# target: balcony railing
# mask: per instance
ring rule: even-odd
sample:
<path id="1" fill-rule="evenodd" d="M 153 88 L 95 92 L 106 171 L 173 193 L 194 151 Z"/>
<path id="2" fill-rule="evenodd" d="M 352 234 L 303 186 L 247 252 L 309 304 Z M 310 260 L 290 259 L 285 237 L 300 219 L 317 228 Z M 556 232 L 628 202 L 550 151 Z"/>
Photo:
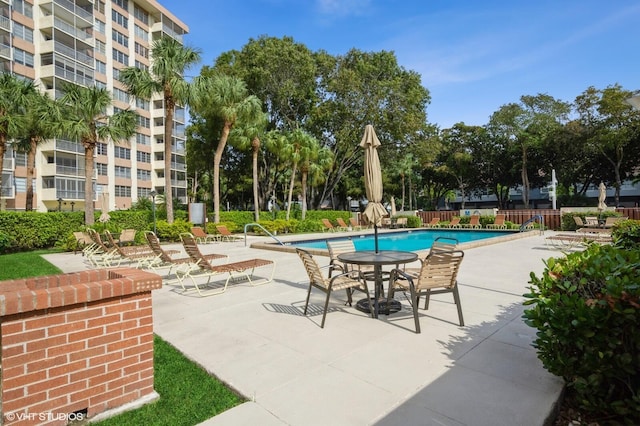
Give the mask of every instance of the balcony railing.
<path id="1" fill-rule="evenodd" d="M 1 193 L 3 198 L 15 198 L 15 187 L 11 186 L 12 187 L 2 187 Z"/>
<path id="2" fill-rule="evenodd" d="M 59 42 L 54 42 L 54 48 L 56 53 L 60 53 L 69 57 L 92 68 L 95 62 L 94 58 L 86 54 L 79 52 L 72 48 L 64 44 Z"/>
<path id="3" fill-rule="evenodd" d="M 78 74 L 75 72 L 68 70 L 62 66 L 55 64 L 55 74 L 59 77 L 67 80 L 85 86 L 92 86 L 94 83 L 94 76 L 92 75 L 88 77 L 83 75 Z"/>
<path id="4" fill-rule="evenodd" d="M 69 191 L 57 190 L 56 192 L 56 196 L 57 198 L 61 198 L 66 201 L 67 200 L 84 200 L 85 195 L 85 191 Z M 95 202 L 95 198 L 94 196 L 94 200 Z"/>
<path id="5" fill-rule="evenodd" d="M 56 139 L 55 148 L 56 150 L 60 150 L 73 152 L 78 153 L 84 153 L 84 147 L 80 144 L 75 142 L 62 139 Z"/>
<path id="6" fill-rule="evenodd" d="M 14 170 L 14 159 L 12 158 L 4 158 L 2 164 L 2 169 L 10 170 Z"/>
<path id="7" fill-rule="evenodd" d="M 66 0 L 54 0 L 54 3 L 61 6 L 88 21 L 93 22 L 93 14 L 73 4 L 73 2 Z"/>
<path id="8" fill-rule="evenodd" d="M 63 31 L 73 36 L 78 39 L 86 41 L 92 39 L 93 35 L 86 31 L 79 29 L 68 23 L 58 18 L 54 18 L 54 27 Z"/>
<path id="9" fill-rule="evenodd" d="M 59 175 L 83 176 L 85 176 L 85 169 L 71 166 L 68 166 L 56 165 L 56 174 Z"/>
<path id="10" fill-rule="evenodd" d="M 5 30 L 7 31 L 11 31 L 11 21 L 8 17 L 4 16 L 0 16 L 0 28 Z"/>

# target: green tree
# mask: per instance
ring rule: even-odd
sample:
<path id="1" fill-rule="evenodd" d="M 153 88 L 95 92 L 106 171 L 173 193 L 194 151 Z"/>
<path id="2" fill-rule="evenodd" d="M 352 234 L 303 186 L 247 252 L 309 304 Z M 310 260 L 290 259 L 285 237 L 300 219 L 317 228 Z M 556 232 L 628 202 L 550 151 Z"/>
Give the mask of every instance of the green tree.
<path id="1" fill-rule="evenodd" d="M 26 111 L 28 104 L 28 99 L 34 91 L 35 87 L 33 82 L 23 80 L 12 74 L 6 73 L 0 74 L 0 168 L 3 163 L 7 145 L 9 140 L 21 136 L 24 130 Z M 0 206 L 2 205 L 1 201 L 2 195 L 2 174 L 0 169 Z"/>
<path id="2" fill-rule="evenodd" d="M 195 94 L 193 105 L 194 112 L 203 116 L 207 120 L 221 119 L 223 124 L 221 133 L 214 153 L 213 176 L 214 208 L 214 219 L 215 223 L 220 223 L 220 165 L 230 132 L 238 123 L 251 123 L 259 121 L 262 117 L 261 105 L 258 98 L 249 94 L 244 82 L 238 78 L 220 74 L 215 74 L 209 77 L 202 75 L 194 79 Z"/>
<path id="3" fill-rule="evenodd" d="M 191 95 L 191 86 L 184 78 L 185 71 L 200 61 L 200 54 L 199 50 L 183 45 L 174 38 L 165 36 L 154 41 L 151 50 L 151 65 L 148 70 L 135 67 L 128 67 L 121 70 L 119 80 L 127 87 L 130 94 L 139 98 L 147 100 L 156 94 L 162 94 L 165 114 L 164 121 L 164 162 L 165 184 L 164 192 L 169 195 L 166 198 L 167 223 L 173 223 L 174 217 L 171 165 L 173 138 L 173 121 L 176 105 L 188 105 Z"/>
<path id="4" fill-rule="evenodd" d="M 111 94 L 107 90 L 96 86 L 90 87 L 83 87 L 75 85 L 67 85 L 63 96 L 60 100 L 64 110 L 63 114 L 62 133 L 80 141 L 85 150 L 85 224 L 94 225 L 94 192 L 93 188 L 94 158 L 96 144 L 101 141 L 106 143 L 110 140 L 116 143 L 127 140 L 135 134 L 136 122 L 136 114 L 129 110 L 123 110 L 110 115 L 106 114 L 107 108 L 111 105 L 112 99 Z"/>
<path id="5" fill-rule="evenodd" d="M 29 95 L 27 101 L 28 107 L 24 116 L 25 122 L 24 132 L 16 141 L 16 145 L 17 149 L 27 154 L 26 171 L 26 188 L 25 211 L 33 211 L 33 200 L 34 196 L 33 183 L 35 175 L 35 168 L 36 154 L 38 145 L 45 140 L 59 135 L 62 121 L 60 110 L 53 100 L 45 93 L 40 93 L 33 85 L 33 90 Z"/>
<path id="6" fill-rule="evenodd" d="M 633 93 L 623 89 L 617 84 L 601 90 L 591 87 L 576 98 L 575 105 L 579 115 L 580 123 L 586 128 L 588 144 L 600 153 L 600 154 L 611 167 L 613 174 L 612 180 L 615 187 L 615 205 L 619 206 L 621 185 L 623 180 L 637 167 L 638 153 L 638 138 L 640 127 L 640 114 L 624 101 L 633 95 Z"/>
<path id="7" fill-rule="evenodd" d="M 320 172 L 329 169 L 333 159 L 330 149 L 321 147 L 317 139 L 311 137 L 302 139 L 304 142 L 301 147 L 299 153 L 299 163 L 301 177 L 302 199 L 302 215 L 301 219 L 305 221 L 306 215 L 308 194 L 307 196 L 308 179 L 309 175 L 315 176 L 314 183 L 318 181 L 320 176 L 325 174 Z"/>
<path id="8" fill-rule="evenodd" d="M 470 192 L 478 188 L 477 170 L 475 166 L 474 160 L 470 146 L 474 138 L 478 137 L 478 132 L 482 132 L 481 128 L 474 126 L 468 126 L 463 123 L 457 123 L 453 127 L 442 132 L 443 150 L 441 157 L 443 163 L 447 170 L 454 178 L 457 184 L 457 188 L 462 196 L 461 208 L 465 209 L 465 199 Z"/>

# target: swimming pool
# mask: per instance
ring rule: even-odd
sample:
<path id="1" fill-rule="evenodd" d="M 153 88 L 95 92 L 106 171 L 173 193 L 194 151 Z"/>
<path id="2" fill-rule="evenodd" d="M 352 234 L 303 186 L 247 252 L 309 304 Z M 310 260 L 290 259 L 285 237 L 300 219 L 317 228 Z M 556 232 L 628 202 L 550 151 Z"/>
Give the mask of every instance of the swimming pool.
<path id="1" fill-rule="evenodd" d="M 379 233 L 378 238 L 379 250 L 388 250 L 416 251 L 429 249 L 435 239 L 439 237 L 454 238 L 458 240 L 461 244 L 513 234 L 519 234 L 519 231 L 504 231 L 448 230 L 440 229 L 438 230 L 414 230 L 386 233 Z M 374 250 L 374 234 L 365 234 L 363 235 L 351 235 L 347 237 L 329 237 L 325 239 L 300 241 L 286 243 L 288 246 L 323 250 L 327 250 L 326 240 L 340 240 L 351 239 L 354 243 L 356 250 Z"/>

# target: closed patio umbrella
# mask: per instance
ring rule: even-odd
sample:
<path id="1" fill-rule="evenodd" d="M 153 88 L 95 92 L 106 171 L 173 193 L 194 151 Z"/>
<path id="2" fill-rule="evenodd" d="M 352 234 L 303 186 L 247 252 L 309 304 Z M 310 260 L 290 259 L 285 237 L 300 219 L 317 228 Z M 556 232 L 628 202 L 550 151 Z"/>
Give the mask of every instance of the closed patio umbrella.
<path id="1" fill-rule="evenodd" d="M 105 192 L 104 191 L 101 195 L 101 214 L 98 220 L 103 223 L 107 222 L 110 220 L 110 216 L 108 212 L 109 210 L 109 194 Z"/>
<path id="2" fill-rule="evenodd" d="M 390 214 L 392 217 L 396 215 L 397 213 L 395 201 L 395 197 L 392 196 L 390 202 Z"/>
<path id="3" fill-rule="evenodd" d="M 598 211 L 602 211 L 606 210 L 607 206 L 605 203 L 606 197 L 606 187 L 602 181 L 599 186 L 598 207 Z"/>
<path id="4" fill-rule="evenodd" d="M 374 224 L 374 231 L 375 251 L 378 252 L 378 226 L 387 212 L 381 202 L 383 193 L 381 168 L 377 151 L 377 147 L 380 146 L 380 142 L 376 134 L 372 125 L 366 125 L 364 135 L 361 141 L 360 146 L 364 149 L 365 155 L 364 172 L 366 195 L 369 202 L 363 214 L 368 218 L 369 222 Z"/>

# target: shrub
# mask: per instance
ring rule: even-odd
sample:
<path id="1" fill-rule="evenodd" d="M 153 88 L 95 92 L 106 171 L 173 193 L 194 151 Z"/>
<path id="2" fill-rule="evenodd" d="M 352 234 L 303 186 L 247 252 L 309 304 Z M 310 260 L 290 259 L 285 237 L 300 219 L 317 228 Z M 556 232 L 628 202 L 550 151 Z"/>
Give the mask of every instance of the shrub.
<path id="1" fill-rule="evenodd" d="M 637 276 L 640 265 L 640 251 L 620 249 L 612 246 L 601 246 L 593 244 L 584 251 L 572 253 L 564 258 L 548 260 L 541 278 L 531 274 L 531 292 L 524 296 L 529 299 L 525 304 L 533 307 L 524 312 L 525 323 L 539 330 L 534 345 L 545 368 L 554 374 L 563 377 L 575 398 L 575 402 L 582 411 L 597 415 L 615 417 L 623 422 L 638 423 L 640 418 L 640 335 L 637 331 L 640 324 L 640 285 Z"/>
<path id="2" fill-rule="evenodd" d="M 640 221 L 632 220 L 625 220 L 615 224 L 612 231 L 612 236 L 616 246 L 620 248 L 629 249 L 640 249 Z"/>
<path id="3" fill-rule="evenodd" d="M 418 216 L 407 216 L 407 227 L 410 228 L 418 228 L 422 226 L 422 221 L 420 217 Z"/>
<path id="4" fill-rule="evenodd" d="M 173 223 L 171 224 L 164 220 L 160 220 L 156 222 L 157 235 L 159 239 L 163 240 L 176 241 L 180 241 L 180 234 L 183 233 L 190 232 L 191 224 L 183 219 L 175 219 Z"/>

